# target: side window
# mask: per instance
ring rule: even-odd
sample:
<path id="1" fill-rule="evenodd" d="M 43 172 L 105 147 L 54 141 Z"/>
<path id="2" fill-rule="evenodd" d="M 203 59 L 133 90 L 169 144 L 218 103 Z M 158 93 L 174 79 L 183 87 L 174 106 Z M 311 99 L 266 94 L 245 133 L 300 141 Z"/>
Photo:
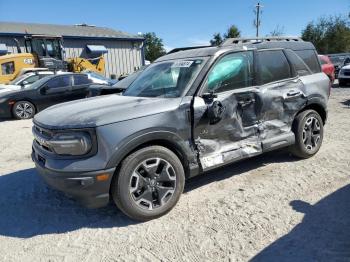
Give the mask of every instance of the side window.
<path id="1" fill-rule="evenodd" d="M 49 76 L 49 74 L 39 74 L 39 79 L 41 79 L 45 77 Z"/>
<path id="2" fill-rule="evenodd" d="M 6 75 L 13 74 L 15 71 L 15 67 L 14 62 L 9 62 L 1 64 L 1 69 L 2 75 Z"/>
<path id="3" fill-rule="evenodd" d="M 214 66 L 209 73 L 205 84 L 207 92 L 208 91 L 223 92 L 240 88 L 252 86 L 253 82 L 253 51 L 242 52 L 232 53 L 225 56 L 218 61 Z"/>
<path id="4" fill-rule="evenodd" d="M 39 81 L 39 75 L 35 75 L 31 76 L 24 80 L 24 81 L 21 83 L 26 82 L 26 84 L 31 84 L 37 81 L 38 79 Z"/>
<path id="5" fill-rule="evenodd" d="M 262 51 L 258 52 L 258 64 L 259 62 L 258 71 L 258 76 L 262 85 L 263 84 L 290 78 L 291 76 L 291 72 L 289 64 L 282 50 L 270 50 L 266 51 Z"/>
<path id="6" fill-rule="evenodd" d="M 302 58 L 305 63 L 306 63 L 313 73 L 317 73 L 321 72 L 321 70 L 316 53 L 314 50 L 296 50 L 295 53 L 301 58 Z"/>
<path id="7" fill-rule="evenodd" d="M 48 88 L 55 88 L 62 87 L 66 87 L 70 86 L 70 76 L 59 76 L 61 77 L 56 77 L 53 79 L 49 80 L 47 84 Z"/>
<path id="8" fill-rule="evenodd" d="M 311 70 L 309 68 L 301 58 L 291 50 L 285 50 L 286 55 L 291 64 L 293 65 L 297 75 L 302 76 L 309 75 L 311 74 Z"/>
<path id="9" fill-rule="evenodd" d="M 74 75 L 73 77 L 74 81 L 74 85 L 82 85 L 89 84 L 90 82 L 90 81 L 86 75 Z"/>

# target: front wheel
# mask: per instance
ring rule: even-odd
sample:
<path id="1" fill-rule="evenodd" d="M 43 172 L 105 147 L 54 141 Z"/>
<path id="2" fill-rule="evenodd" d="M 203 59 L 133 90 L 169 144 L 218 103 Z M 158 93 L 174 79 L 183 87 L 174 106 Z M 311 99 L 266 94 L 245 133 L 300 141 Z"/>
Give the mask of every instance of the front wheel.
<path id="1" fill-rule="evenodd" d="M 33 117 L 35 113 L 35 108 L 33 104 L 27 101 L 19 101 L 15 103 L 12 108 L 12 112 L 13 116 L 17 119 L 29 119 Z"/>
<path id="2" fill-rule="evenodd" d="M 323 139 L 323 122 L 320 116 L 316 111 L 312 110 L 306 110 L 298 114 L 293 124 L 293 131 L 295 134 L 295 144 L 291 148 L 291 153 L 296 156 L 302 158 L 308 158 L 316 154 L 319 150 L 321 146 Z"/>
<path id="3" fill-rule="evenodd" d="M 111 192 L 114 201 L 120 210 L 134 220 L 144 221 L 157 218 L 169 212 L 175 205 L 178 201 L 184 189 L 185 176 L 182 164 L 178 157 L 173 152 L 166 148 L 161 146 L 150 146 L 141 149 L 133 153 L 123 160 L 119 171 L 113 179 Z"/>

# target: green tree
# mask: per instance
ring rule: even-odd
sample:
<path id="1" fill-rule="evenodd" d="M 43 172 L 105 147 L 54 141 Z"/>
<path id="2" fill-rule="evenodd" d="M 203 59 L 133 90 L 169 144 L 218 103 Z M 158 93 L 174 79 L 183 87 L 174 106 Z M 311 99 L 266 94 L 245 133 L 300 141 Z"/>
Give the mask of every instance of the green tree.
<path id="1" fill-rule="evenodd" d="M 231 25 L 223 35 L 222 35 L 219 33 L 215 33 L 212 40 L 210 40 L 210 44 L 213 46 L 217 46 L 221 44 L 222 42 L 228 38 L 237 38 L 241 36 L 241 32 L 240 31 L 235 25 Z"/>
<path id="2" fill-rule="evenodd" d="M 235 25 L 231 25 L 227 30 L 227 31 L 224 35 L 224 39 L 231 38 L 239 38 L 241 36 L 241 32 L 240 31 Z"/>
<path id="3" fill-rule="evenodd" d="M 150 61 L 151 62 L 152 62 L 158 58 L 166 54 L 166 52 L 164 48 L 163 42 L 161 38 L 157 37 L 155 33 L 153 32 L 148 32 L 150 33 L 146 33 L 142 36 L 145 38 L 145 59 Z"/>
<path id="4" fill-rule="evenodd" d="M 221 44 L 223 41 L 222 37 L 220 33 L 216 33 L 213 35 L 213 39 L 211 41 L 210 39 L 210 44 L 213 46 L 217 46 Z"/>
<path id="5" fill-rule="evenodd" d="M 350 27 L 349 18 L 341 16 L 335 16 L 333 17 L 323 17 L 317 20 L 317 22 L 312 22 L 308 23 L 306 27 L 302 32 L 302 38 L 303 40 L 312 42 L 315 46 L 319 53 L 327 54 L 332 53 L 350 52 Z"/>

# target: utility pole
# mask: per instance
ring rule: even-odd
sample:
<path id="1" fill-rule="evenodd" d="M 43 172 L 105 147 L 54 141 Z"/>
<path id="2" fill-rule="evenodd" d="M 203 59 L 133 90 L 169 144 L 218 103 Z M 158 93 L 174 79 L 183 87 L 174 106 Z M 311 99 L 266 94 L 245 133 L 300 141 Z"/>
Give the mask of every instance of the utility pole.
<path id="1" fill-rule="evenodd" d="M 256 37 L 259 37 L 259 27 L 261 22 L 260 19 L 261 8 L 263 8 L 262 4 L 261 6 L 259 1 L 258 4 L 255 6 L 256 10 L 255 9 L 256 17 L 256 21 L 255 19 L 254 24 L 256 27 Z"/>

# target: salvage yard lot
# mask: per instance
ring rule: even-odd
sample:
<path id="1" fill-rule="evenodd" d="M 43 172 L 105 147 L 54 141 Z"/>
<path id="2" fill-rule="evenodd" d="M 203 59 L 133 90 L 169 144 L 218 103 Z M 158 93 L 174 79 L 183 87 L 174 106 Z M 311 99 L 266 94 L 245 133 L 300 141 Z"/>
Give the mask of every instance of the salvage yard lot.
<path id="1" fill-rule="evenodd" d="M 274 152 L 238 163 L 187 181 L 185 191 L 176 207 L 167 215 L 155 220 L 143 223 L 136 223 L 127 218 L 111 204 L 105 208 L 93 210 L 86 209 L 58 192 L 48 188 L 37 175 L 30 157 L 32 137 L 31 133 L 32 121 L 0 121 L 0 261 L 171 261 L 175 260 L 192 261 L 245 261 L 251 259 L 255 261 L 325 261 L 331 260 L 350 261 L 350 88 L 334 88 L 329 103 L 329 118 L 325 128 L 324 143 L 319 153 L 315 157 L 305 160 L 297 160 L 284 151 Z"/>

